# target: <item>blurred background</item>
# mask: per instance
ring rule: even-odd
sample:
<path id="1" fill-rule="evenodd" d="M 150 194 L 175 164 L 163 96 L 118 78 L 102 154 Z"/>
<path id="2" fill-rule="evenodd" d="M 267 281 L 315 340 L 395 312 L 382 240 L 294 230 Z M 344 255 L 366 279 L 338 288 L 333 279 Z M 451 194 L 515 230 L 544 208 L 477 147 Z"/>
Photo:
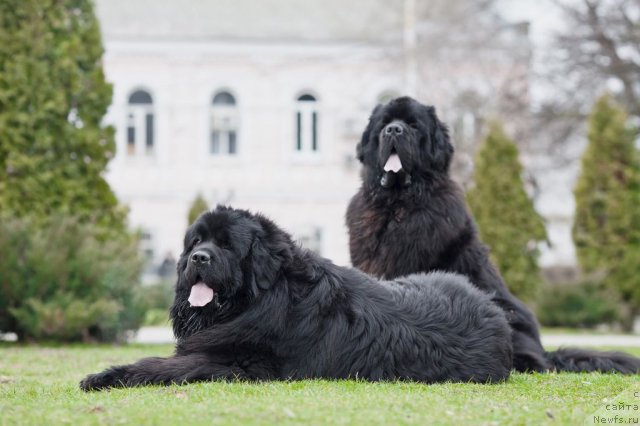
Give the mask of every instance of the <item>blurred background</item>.
<path id="1" fill-rule="evenodd" d="M 482 234 L 511 288 L 537 311 L 544 325 L 632 330 L 640 305 L 640 145 L 636 129 L 640 122 L 640 0 L 323 0 L 114 0 L 1 2 L 0 65 L 0 208 L 3 224 L 0 240 L 0 331 L 15 331 L 19 338 L 114 339 L 142 324 L 164 324 L 185 229 L 198 213 L 219 203 L 263 212 L 293 234 L 301 244 L 342 265 L 350 264 L 344 214 L 350 198 L 360 186 L 355 148 L 373 107 L 405 94 L 435 107 L 441 119 L 449 125 L 456 154 L 451 174 L 467 192 Z M 483 216 L 483 205 L 495 206 L 498 211 Z M 482 173 L 481 163 L 491 163 L 494 173 Z"/>

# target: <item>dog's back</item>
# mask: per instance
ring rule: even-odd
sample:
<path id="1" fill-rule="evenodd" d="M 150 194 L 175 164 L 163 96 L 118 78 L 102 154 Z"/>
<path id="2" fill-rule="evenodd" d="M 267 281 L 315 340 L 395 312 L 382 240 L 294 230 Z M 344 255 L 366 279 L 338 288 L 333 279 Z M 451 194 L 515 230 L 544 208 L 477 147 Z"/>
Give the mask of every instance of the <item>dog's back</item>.
<path id="1" fill-rule="evenodd" d="M 472 286 L 464 276 L 448 273 L 416 274 L 390 281 L 379 281 L 354 269 L 326 265 L 330 277 L 341 277 L 334 285 L 341 286 L 349 303 L 340 305 L 340 313 L 331 318 L 319 319 L 318 330 L 326 330 L 332 327 L 336 317 L 349 318 L 336 332 L 319 344 L 328 349 L 342 365 L 349 365 L 351 370 L 340 375 L 367 377 L 375 380 L 405 378 L 427 382 L 452 381 L 496 382 L 508 378 L 512 367 L 511 331 L 503 311 L 490 301 L 490 297 Z"/>
<path id="2" fill-rule="evenodd" d="M 457 363 L 447 373 L 462 380 L 469 376 L 474 376 L 473 381 L 497 381 L 508 377 L 512 366 L 512 351 L 510 327 L 502 310 L 490 301 L 490 297 L 472 286 L 466 277 L 458 274 L 439 272 L 424 274 L 416 274 L 383 283 L 391 291 L 398 310 L 406 320 L 410 321 L 424 343 L 429 363 L 438 364 L 446 358 L 447 363 Z M 474 375 L 480 371 L 485 372 L 481 378 Z"/>

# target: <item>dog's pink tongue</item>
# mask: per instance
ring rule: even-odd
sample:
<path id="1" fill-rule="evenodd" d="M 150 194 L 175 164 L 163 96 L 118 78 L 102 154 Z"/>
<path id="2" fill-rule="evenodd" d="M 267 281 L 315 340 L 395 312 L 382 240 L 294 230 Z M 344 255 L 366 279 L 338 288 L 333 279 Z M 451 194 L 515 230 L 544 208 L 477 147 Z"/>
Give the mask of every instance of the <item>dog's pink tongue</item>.
<path id="1" fill-rule="evenodd" d="M 396 174 L 401 168 L 402 170 L 402 164 L 398 155 L 394 153 L 395 154 L 391 154 L 386 163 L 384 166 L 384 171 L 392 171 Z"/>
<path id="2" fill-rule="evenodd" d="M 202 307 L 206 305 L 213 300 L 214 293 L 212 289 L 205 284 L 201 282 L 192 286 L 189 298 L 187 299 L 192 307 Z"/>

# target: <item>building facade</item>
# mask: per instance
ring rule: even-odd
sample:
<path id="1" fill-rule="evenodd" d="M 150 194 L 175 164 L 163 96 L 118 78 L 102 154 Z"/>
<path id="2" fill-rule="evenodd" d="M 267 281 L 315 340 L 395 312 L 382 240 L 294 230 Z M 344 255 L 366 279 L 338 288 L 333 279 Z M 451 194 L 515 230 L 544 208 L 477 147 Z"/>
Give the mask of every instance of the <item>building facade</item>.
<path id="1" fill-rule="evenodd" d="M 440 116 L 452 126 L 458 156 L 456 171 L 464 181 L 473 147 L 481 135 L 484 122 L 493 115 L 527 117 L 530 46 L 526 26 L 499 23 L 500 32 L 476 45 L 479 36 L 464 20 L 465 16 L 449 16 L 445 6 L 437 13 L 414 0 L 293 1 L 97 0 L 96 4 L 105 46 L 104 66 L 107 78 L 114 86 L 114 97 L 106 121 L 116 127 L 116 154 L 109 166 L 107 178 L 120 200 L 130 207 L 130 225 L 141 228 L 151 271 L 167 256 L 178 257 L 191 203 L 200 193 L 211 206 L 220 203 L 262 212 L 292 233 L 302 243 L 340 264 L 349 264 L 347 231 L 343 220 L 346 206 L 359 185 L 359 165 L 354 157 L 355 148 L 374 105 L 404 93 L 436 106 Z M 470 32 L 456 41 L 448 36 L 454 24 Z M 510 120 L 514 133 L 526 128 L 526 123 Z M 487 24 L 496 29 L 496 20 Z M 433 4 L 459 3 L 437 1 Z"/>

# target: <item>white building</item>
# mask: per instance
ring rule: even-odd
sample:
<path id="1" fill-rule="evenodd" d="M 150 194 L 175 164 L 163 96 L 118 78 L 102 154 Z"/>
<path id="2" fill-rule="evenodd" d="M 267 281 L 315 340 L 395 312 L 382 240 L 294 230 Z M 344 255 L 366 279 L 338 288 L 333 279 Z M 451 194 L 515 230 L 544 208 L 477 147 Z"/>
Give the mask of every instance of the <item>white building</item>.
<path id="1" fill-rule="evenodd" d="M 349 262 L 347 231 L 343 221 L 347 203 L 359 186 L 359 166 L 354 159 L 355 146 L 376 102 L 404 93 L 436 106 L 442 118 L 453 127 L 462 171 L 469 158 L 465 147 L 478 139 L 484 118 L 496 114 L 525 117 L 528 105 L 528 78 L 530 49 L 526 25 L 508 26 L 493 17 L 490 27 L 502 29 L 489 40 L 478 42 L 479 21 L 470 26 L 458 15 L 451 17 L 448 5 L 459 4 L 459 0 L 423 2 L 412 0 L 325 0 L 321 2 L 309 0 L 208 0 L 97 0 L 97 13 L 101 24 L 106 52 L 104 62 L 107 79 L 114 84 L 113 103 L 106 120 L 116 127 L 117 152 L 106 176 L 121 201 L 129 206 L 131 224 L 145 229 L 147 252 L 155 265 L 168 253 L 179 255 L 190 204 L 199 193 L 212 205 L 223 203 L 265 213 L 312 248 L 341 265 Z M 521 128 L 514 119 L 514 132 Z"/>

